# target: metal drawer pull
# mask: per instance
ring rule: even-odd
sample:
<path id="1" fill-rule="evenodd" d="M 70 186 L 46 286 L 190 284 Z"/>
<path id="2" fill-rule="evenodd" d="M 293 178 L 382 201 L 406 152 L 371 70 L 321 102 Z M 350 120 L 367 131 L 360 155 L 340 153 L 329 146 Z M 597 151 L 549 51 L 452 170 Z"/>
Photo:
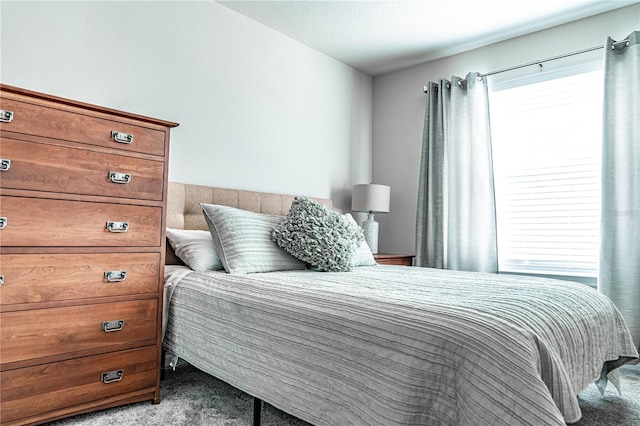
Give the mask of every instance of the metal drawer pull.
<path id="1" fill-rule="evenodd" d="M 0 171 L 7 171 L 10 169 L 11 161 L 12 160 L 6 159 L 0 159 Z"/>
<path id="2" fill-rule="evenodd" d="M 132 175 L 130 174 L 110 171 L 109 174 L 109 178 L 113 183 L 124 184 L 131 182 Z"/>
<path id="3" fill-rule="evenodd" d="M 108 221 L 106 224 L 106 228 L 107 228 L 109 232 L 118 233 L 122 233 L 127 232 L 127 231 L 129 227 L 129 223 L 127 222 L 122 222 Z"/>
<path id="4" fill-rule="evenodd" d="M 12 121 L 14 116 L 14 112 L 12 111 L 4 110 L 0 110 L 0 122 L 3 122 L 8 123 Z"/>
<path id="5" fill-rule="evenodd" d="M 1 287 L 4 283 L 4 275 L 0 275 L 0 285 Z"/>
<path id="6" fill-rule="evenodd" d="M 7 217 L 0 217 L 0 229 L 4 229 L 7 225 L 8 221 Z"/>
<path id="7" fill-rule="evenodd" d="M 124 320 L 115 320 L 111 321 L 106 321 L 102 322 L 102 330 L 107 333 L 112 332 L 120 331 L 123 329 L 124 325 Z"/>
<path id="8" fill-rule="evenodd" d="M 127 275 L 127 271 L 105 271 L 104 273 L 104 277 L 107 282 L 122 282 L 126 280 Z"/>
<path id="9" fill-rule="evenodd" d="M 134 136 L 130 134 L 114 131 L 111 132 L 111 137 L 117 142 L 121 143 L 130 144 L 133 142 Z"/>
<path id="10" fill-rule="evenodd" d="M 106 384 L 121 381 L 123 377 L 123 369 L 118 369 L 120 370 L 116 370 L 108 372 L 101 373 L 101 381 Z"/>

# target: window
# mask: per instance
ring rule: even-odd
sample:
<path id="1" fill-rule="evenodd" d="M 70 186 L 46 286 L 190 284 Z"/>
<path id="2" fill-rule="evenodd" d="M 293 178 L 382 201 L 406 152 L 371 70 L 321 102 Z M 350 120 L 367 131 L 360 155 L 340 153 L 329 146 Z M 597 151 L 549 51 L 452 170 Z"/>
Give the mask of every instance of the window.
<path id="1" fill-rule="evenodd" d="M 513 83 L 493 86 L 490 95 L 491 121 L 497 208 L 499 267 L 500 272 L 511 272 L 586 277 L 597 277 L 600 216 L 600 187 L 603 77 L 601 70 L 597 70 L 535 81 L 521 79 Z"/>

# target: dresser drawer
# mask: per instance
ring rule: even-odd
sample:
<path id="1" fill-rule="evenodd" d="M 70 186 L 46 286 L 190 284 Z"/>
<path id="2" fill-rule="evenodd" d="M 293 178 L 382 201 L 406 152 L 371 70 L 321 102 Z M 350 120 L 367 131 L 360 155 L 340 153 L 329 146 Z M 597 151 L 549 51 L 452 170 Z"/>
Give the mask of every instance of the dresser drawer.
<path id="1" fill-rule="evenodd" d="M 157 293 L 159 289 L 160 253 L 102 253 L 99 254 L 0 254 L 0 273 L 4 278 L 4 282 L 0 287 L 0 305 L 5 305 L 56 301 L 147 293 Z"/>
<path id="2" fill-rule="evenodd" d="M 3 160 L 11 160 L 7 170 L 0 172 L 3 188 L 69 193 L 161 201 L 163 196 L 164 162 L 139 159 L 125 156 L 101 153 L 74 148 L 2 138 L 0 142 L 0 152 Z"/>
<path id="3" fill-rule="evenodd" d="M 13 112 L 13 120 L 7 123 L 0 122 L 0 130 L 8 131 L 69 141 L 84 143 L 92 145 L 163 156 L 165 152 L 165 131 L 157 128 L 139 126 L 115 120 L 111 120 L 89 115 L 87 111 L 73 112 L 51 106 L 28 102 L 2 97 L 2 109 Z M 117 142 L 112 136 L 112 132 L 134 136 L 132 141 Z"/>
<path id="4" fill-rule="evenodd" d="M 4 312 L 0 314 L 1 343 L 0 348 L 2 363 L 6 363 L 74 352 L 152 339 L 156 339 L 157 310 L 158 299 L 141 300 L 43 309 L 27 311 Z M 122 324 L 117 322 L 123 320 Z"/>
<path id="5" fill-rule="evenodd" d="M 154 391 L 159 367 L 157 361 L 157 347 L 156 346 L 70 360 L 61 362 L 1 372 L 0 388 L 2 397 L 0 407 L 0 423 L 5 424 L 18 419 L 33 417 L 48 413 L 54 416 L 56 410 L 68 409 L 95 402 L 108 398 L 112 400 L 133 392 L 142 393 Z M 101 374 L 122 370 L 121 378 L 104 384 Z"/>
<path id="6" fill-rule="evenodd" d="M 6 218 L 4 228 L 0 230 L 0 237 L 3 246 L 11 247 L 20 246 L 28 247 L 37 246 L 73 247 L 100 246 L 106 247 L 139 246 L 149 246 L 160 247 L 161 241 L 162 207 L 157 207 L 47 199 L 9 196 L 0 196 L 0 217 Z"/>

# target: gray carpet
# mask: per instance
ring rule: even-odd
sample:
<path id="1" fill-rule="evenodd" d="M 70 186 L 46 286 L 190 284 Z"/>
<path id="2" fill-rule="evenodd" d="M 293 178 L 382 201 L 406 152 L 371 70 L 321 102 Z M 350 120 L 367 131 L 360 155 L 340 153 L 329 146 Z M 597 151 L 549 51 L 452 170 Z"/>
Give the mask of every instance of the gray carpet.
<path id="1" fill-rule="evenodd" d="M 148 425 L 177 425 L 238 426 L 251 425 L 252 415 L 252 399 L 242 392 L 188 365 L 181 365 L 175 371 L 167 370 L 161 386 L 162 402 L 156 406 L 148 402 L 139 403 L 74 417 L 50 423 L 50 426 L 75 426 Z M 606 394 L 601 397 L 594 384 L 578 395 L 584 418 L 574 426 L 640 426 L 640 365 L 621 368 L 621 378 L 623 385 L 623 395 L 619 396 L 613 385 L 609 384 Z M 262 415 L 262 426 L 309 426 L 309 424 L 280 411 L 264 403 Z"/>

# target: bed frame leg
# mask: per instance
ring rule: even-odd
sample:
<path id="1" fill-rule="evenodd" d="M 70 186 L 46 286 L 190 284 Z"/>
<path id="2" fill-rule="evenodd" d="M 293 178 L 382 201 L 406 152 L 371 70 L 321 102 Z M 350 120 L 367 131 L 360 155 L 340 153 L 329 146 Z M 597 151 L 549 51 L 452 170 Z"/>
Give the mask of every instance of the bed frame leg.
<path id="1" fill-rule="evenodd" d="M 160 377 L 160 379 L 161 381 L 165 379 L 165 368 L 166 352 L 163 348 L 161 354 Z"/>
<path id="2" fill-rule="evenodd" d="M 262 401 L 258 398 L 254 397 L 253 406 L 253 426 L 260 426 L 261 422 Z"/>

